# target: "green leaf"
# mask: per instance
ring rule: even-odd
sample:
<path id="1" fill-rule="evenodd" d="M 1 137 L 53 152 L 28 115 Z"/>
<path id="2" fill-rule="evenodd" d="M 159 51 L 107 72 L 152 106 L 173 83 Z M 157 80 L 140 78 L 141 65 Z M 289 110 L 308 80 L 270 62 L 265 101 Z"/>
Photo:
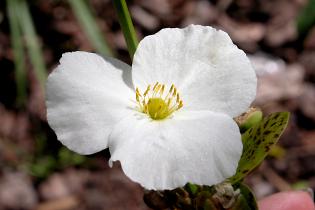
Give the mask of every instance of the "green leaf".
<path id="1" fill-rule="evenodd" d="M 297 19 L 297 27 L 298 31 L 302 36 L 308 33 L 308 32 L 312 27 L 315 23 L 315 0 L 309 0 L 308 3 L 298 16 Z"/>
<path id="2" fill-rule="evenodd" d="M 196 195 L 197 191 L 198 193 L 199 187 L 199 186 L 195 184 L 189 183 L 188 183 L 184 186 L 185 190 L 187 190 L 188 193 L 193 196 Z"/>
<path id="3" fill-rule="evenodd" d="M 289 119 L 289 112 L 280 112 L 278 113 L 274 113 L 265 118 L 262 122 L 254 126 L 248 130 L 242 135 L 243 147 L 243 152 L 241 158 L 239 162 L 238 167 L 236 174 L 232 178 L 231 176 L 230 180 L 233 184 L 242 179 L 251 171 L 261 163 L 267 155 L 272 146 L 275 145 L 286 127 Z"/>
<path id="4" fill-rule="evenodd" d="M 10 28 L 10 33 L 12 46 L 14 55 L 15 75 L 17 90 L 17 106 L 21 106 L 25 103 L 27 96 L 26 88 L 27 84 L 27 78 L 25 64 L 25 55 L 23 47 L 23 40 L 21 28 L 19 26 L 19 20 L 17 14 L 18 14 L 17 5 L 17 1 L 15 0 L 7 0 L 7 10 Z"/>
<path id="5" fill-rule="evenodd" d="M 19 18 L 19 23 L 23 33 L 25 40 L 26 46 L 28 50 L 30 58 L 30 60 L 34 68 L 35 73 L 38 80 L 41 85 L 42 90 L 44 91 L 46 78 L 47 78 L 47 74 L 42 52 L 35 29 L 31 15 L 27 4 L 26 0 L 17 0 L 17 8 L 18 12 L 16 14 Z"/>
<path id="6" fill-rule="evenodd" d="M 33 176 L 40 178 L 44 178 L 48 176 L 53 172 L 57 164 L 55 159 L 51 156 L 47 156 L 49 155 L 45 156 L 44 156 L 39 159 L 37 159 L 33 162 L 31 162 L 28 166 L 29 173 Z"/>
<path id="7" fill-rule="evenodd" d="M 106 56 L 113 56 L 113 53 L 109 47 L 105 39 L 104 38 L 95 18 L 87 4 L 82 0 L 70 0 L 68 1 L 74 12 L 74 13 L 80 24 L 83 28 L 89 40 L 94 47 L 101 55 Z"/>
<path id="8" fill-rule="evenodd" d="M 233 187 L 240 189 L 240 194 L 236 202 L 232 208 L 230 209 L 233 210 L 258 210 L 258 208 L 255 196 L 254 195 L 249 188 L 249 187 L 244 184 L 240 183 Z"/>
<path id="9" fill-rule="evenodd" d="M 84 156 L 83 156 L 71 151 L 65 147 L 61 147 L 58 153 L 58 166 L 62 169 L 71 166 L 83 164 L 88 159 Z"/>

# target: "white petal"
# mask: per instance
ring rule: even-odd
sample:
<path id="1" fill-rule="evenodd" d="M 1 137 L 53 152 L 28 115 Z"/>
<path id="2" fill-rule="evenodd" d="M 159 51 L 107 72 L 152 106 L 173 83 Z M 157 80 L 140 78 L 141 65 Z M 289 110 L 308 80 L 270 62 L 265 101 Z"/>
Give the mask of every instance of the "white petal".
<path id="1" fill-rule="evenodd" d="M 153 84 L 157 81 L 168 85 L 174 83 L 182 97 L 185 109 L 196 110 L 208 110 L 226 113 L 233 117 L 238 115 L 245 111 L 253 100 L 256 93 L 256 76 L 248 58 L 243 51 L 237 48 L 232 42 L 229 36 L 224 32 L 211 27 L 192 25 L 184 29 L 170 28 L 164 29 L 153 35 L 145 37 L 140 43 L 135 54 L 132 67 L 133 71 L 132 75 L 134 85 L 144 91 L 148 84 Z"/>
<path id="2" fill-rule="evenodd" d="M 190 111 L 177 113 L 173 118 L 161 121 L 154 121 L 140 114 L 136 114 L 128 117 L 123 120 L 116 125 L 110 137 L 109 148 L 112 156 L 110 162 L 119 160 L 126 175 L 146 188 L 158 190 L 171 189 L 182 186 L 188 182 L 204 185 L 211 185 L 219 183 L 234 174 L 242 151 L 241 136 L 237 125 L 228 115 L 206 111 Z"/>
<path id="3" fill-rule="evenodd" d="M 104 59 L 96 54 L 84 52 L 74 52 L 63 54 L 59 65 L 48 77 L 46 94 L 47 116 L 49 124 L 55 131 L 59 140 L 70 149 L 79 153 L 86 154 L 94 153 L 108 147 L 108 136 L 116 122 L 122 118 L 128 111 L 127 107 L 133 91 L 126 85 L 125 81 L 130 84 L 131 79 L 130 74 L 131 67 L 115 59 L 109 58 Z"/>

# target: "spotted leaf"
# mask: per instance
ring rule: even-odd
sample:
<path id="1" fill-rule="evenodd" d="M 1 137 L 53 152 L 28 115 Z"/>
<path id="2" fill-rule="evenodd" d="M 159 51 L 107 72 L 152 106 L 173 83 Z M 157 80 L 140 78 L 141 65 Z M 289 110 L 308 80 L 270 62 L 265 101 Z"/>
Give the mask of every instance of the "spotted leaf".
<path id="1" fill-rule="evenodd" d="M 252 127 L 248 130 L 242 135 L 243 147 L 243 152 L 240 160 L 238 164 L 238 168 L 236 173 L 232 178 L 231 176 L 230 180 L 233 184 L 242 179 L 251 171 L 261 163 L 267 155 L 272 146 L 275 145 L 286 127 L 289 119 L 289 112 L 280 112 L 278 113 L 274 113 L 265 118 L 262 122 Z"/>

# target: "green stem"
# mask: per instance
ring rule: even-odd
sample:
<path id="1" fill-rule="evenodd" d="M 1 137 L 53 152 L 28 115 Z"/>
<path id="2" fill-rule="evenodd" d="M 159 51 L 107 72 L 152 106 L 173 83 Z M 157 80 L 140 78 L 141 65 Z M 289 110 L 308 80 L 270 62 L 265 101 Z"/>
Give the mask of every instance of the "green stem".
<path id="1" fill-rule="evenodd" d="M 138 43 L 138 42 L 134 27 L 129 13 L 127 5 L 125 1 L 126 0 L 113 0 L 114 5 L 116 12 L 118 16 L 118 19 L 124 35 L 127 45 L 129 54 L 130 54 L 131 59 L 132 59 L 137 47 Z"/>

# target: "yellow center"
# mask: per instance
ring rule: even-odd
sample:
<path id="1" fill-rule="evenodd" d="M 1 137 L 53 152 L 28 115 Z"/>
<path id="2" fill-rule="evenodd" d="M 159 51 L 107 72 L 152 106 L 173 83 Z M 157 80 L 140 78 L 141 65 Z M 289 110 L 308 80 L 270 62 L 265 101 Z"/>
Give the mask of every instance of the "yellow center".
<path id="1" fill-rule="evenodd" d="M 138 104 L 140 111 L 148 115 L 155 120 L 161 120 L 166 118 L 176 111 L 183 107 L 183 102 L 180 98 L 179 94 L 175 86 L 173 84 L 169 89 L 168 93 L 164 94 L 165 86 L 166 85 L 156 82 L 152 89 L 150 84 L 142 95 L 137 87 L 136 90 L 136 100 Z"/>

